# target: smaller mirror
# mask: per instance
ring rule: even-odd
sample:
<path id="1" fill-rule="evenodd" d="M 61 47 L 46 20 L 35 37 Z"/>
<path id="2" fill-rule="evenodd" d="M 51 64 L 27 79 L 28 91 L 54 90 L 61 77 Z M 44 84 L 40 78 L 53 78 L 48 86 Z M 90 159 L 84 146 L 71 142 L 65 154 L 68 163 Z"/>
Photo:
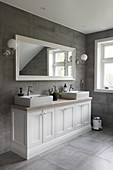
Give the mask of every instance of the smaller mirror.
<path id="1" fill-rule="evenodd" d="M 27 81 L 34 80 L 73 80 L 75 79 L 76 69 L 75 70 L 76 66 L 75 62 L 76 60 L 75 54 L 76 56 L 76 50 L 73 48 L 60 45 L 43 41 L 22 36 L 16 35 L 17 48 L 16 53 L 16 80 L 21 81 L 29 80 Z"/>

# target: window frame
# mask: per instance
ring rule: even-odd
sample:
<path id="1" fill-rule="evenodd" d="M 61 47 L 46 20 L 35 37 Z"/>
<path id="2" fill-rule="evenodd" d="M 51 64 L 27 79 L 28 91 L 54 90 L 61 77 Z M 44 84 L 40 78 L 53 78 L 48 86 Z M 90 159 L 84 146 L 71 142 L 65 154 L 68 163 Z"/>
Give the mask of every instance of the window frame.
<path id="1" fill-rule="evenodd" d="M 104 58 L 104 50 L 105 46 L 108 46 L 113 45 L 113 37 L 109 37 L 111 38 L 107 38 L 95 40 L 95 63 L 94 70 L 95 68 L 94 77 L 94 91 L 96 92 L 100 92 L 113 93 L 113 87 L 108 89 L 105 89 L 104 84 L 104 67 L 105 63 L 113 63 L 113 57 L 111 58 Z M 100 73 L 102 72 L 103 74 Z"/>
<path id="2" fill-rule="evenodd" d="M 64 62 L 56 62 L 56 54 L 59 53 L 64 53 L 65 55 L 66 52 L 62 50 L 58 51 L 53 51 L 53 56 L 54 60 L 53 58 L 53 64 L 54 76 L 56 76 L 56 70 L 55 72 L 57 66 L 58 67 L 64 67 L 64 77 L 65 75 L 65 60 L 64 58 Z"/>
<path id="3" fill-rule="evenodd" d="M 68 66 L 72 66 L 72 62 L 68 61 L 68 51 L 65 51 L 62 50 L 58 51 L 53 51 L 54 60 L 53 61 L 54 73 L 54 77 L 56 75 L 55 68 L 57 67 L 64 66 L 64 76 L 68 76 L 69 75 L 68 70 Z M 64 62 L 56 62 L 55 59 L 56 56 L 54 56 L 58 53 L 64 53 Z M 72 76 L 72 75 L 71 74 L 71 76 Z"/>
<path id="4" fill-rule="evenodd" d="M 72 56 L 73 56 L 73 52 L 71 51 L 67 51 L 62 49 L 58 50 L 48 49 L 48 55 L 50 50 L 51 51 L 53 56 L 52 61 L 52 66 L 53 70 L 52 68 L 53 73 L 52 71 L 54 77 L 55 75 L 56 77 L 56 71 L 55 73 L 56 67 L 64 67 L 64 76 L 61 77 L 65 77 L 72 77 L 73 74 L 73 68 L 72 71 L 72 75 L 70 76 L 69 75 L 68 70 L 69 72 L 68 68 L 69 66 L 73 67 L 73 62 L 68 60 L 68 53 L 71 52 L 72 52 Z M 59 53 L 64 53 L 64 61 L 60 62 L 61 61 L 57 62 L 56 59 L 56 54 L 58 54 Z M 48 57 L 48 65 L 50 63 L 49 60 L 49 54 Z M 49 73 L 49 70 L 48 71 Z"/>

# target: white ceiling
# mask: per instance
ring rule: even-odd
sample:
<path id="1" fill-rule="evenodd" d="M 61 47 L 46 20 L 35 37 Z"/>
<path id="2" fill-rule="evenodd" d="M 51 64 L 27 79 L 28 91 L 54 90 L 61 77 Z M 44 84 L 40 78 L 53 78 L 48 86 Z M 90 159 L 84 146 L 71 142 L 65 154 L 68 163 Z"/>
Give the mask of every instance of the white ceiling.
<path id="1" fill-rule="evenodd" d="M 24 10 L 31 13 L 49 20 L 60 24 L 68 27 L 86 34 L 100 31 L 113 28 L 113 0 L 0 0 L 3 2 L 11 5 Z"/>

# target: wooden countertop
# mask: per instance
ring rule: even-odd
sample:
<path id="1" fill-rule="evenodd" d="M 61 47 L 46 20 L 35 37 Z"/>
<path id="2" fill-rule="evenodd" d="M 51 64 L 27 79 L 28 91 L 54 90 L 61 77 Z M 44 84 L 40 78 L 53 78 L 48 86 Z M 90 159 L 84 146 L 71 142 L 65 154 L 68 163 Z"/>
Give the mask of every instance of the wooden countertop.
<path id="1" fill-rule="evenodd" d="M 88 98 L 76 100 L 70 100 L 66 99 L 68 100 L 64 99 L 58 99 L 57 101 L 53 101 L 52 104 L 45 105 L 32 107 L 28 107 L 17 105 L 13 104 L 15 105 L 11 105 L 11 109 L 12 108 L 18 109 L 26 111 L 30 111 L 38 109 L 42 109 L 56 106 L 60 106 L 70 104 L 74 104 L 75 103 L 87 101 L 92 100 L 92 97 L 88 97 Z"/>

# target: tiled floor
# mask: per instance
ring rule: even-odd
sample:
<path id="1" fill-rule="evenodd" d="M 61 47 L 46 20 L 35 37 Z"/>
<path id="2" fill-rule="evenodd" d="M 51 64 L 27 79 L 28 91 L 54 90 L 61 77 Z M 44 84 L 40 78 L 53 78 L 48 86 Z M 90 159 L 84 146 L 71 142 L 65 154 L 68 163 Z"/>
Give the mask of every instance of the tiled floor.
<path id="1" fill-rule="evenodd" d="M 91 131 L 72 140 L 61 145 L 60 146 L 40 155 L 33 158 L 27 161 L 15 154 L 11 152 L 10 152 L 0 155 L 0 170 L 113 170 L 113 130 L 109 129 L 105 129 L 101 131 Z"/>

